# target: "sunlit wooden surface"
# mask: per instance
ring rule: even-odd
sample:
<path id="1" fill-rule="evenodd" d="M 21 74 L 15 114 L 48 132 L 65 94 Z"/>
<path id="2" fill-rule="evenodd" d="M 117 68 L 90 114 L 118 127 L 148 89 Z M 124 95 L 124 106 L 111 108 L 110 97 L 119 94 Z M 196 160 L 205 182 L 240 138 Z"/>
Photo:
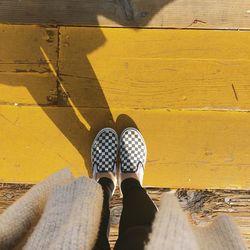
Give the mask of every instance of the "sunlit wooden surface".
<path id="1" fill-rule="evenodd" d="M 93 138 L 99 129 L 108 126 L 116 128 L 120 132 L 127 126 L 137 126 L 144 136 L 148 147 L 148 158 L 144 183 L 149 186 L 204 188 L 250 188 L 250 139 L 249 114 L 250 98 L 249 72 L 250 36 L 248 32 L 150 29 L 65 27 L 49 28 L 32 25 L 1 25 L 0 60 L 0 139 L 0 169 L 2 182 L 22 182 L 34 183 L 63 167 L 70 167 L 75 175 L 91 175 L 90 156 L 90 148 Z"/>

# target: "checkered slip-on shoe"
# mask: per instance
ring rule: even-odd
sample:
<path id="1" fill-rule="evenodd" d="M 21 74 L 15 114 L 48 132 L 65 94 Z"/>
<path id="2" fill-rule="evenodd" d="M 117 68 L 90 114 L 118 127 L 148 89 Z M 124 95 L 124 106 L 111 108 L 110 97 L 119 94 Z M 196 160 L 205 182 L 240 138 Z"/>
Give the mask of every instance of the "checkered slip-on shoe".
<path id="1" fill-rule="evenodd" d="M 137 129 L 133 128 L 126 128 L 122 133 L 120 139 L 120 173 L 136 173 L 139 178 L 139 180 L 142 186 L 145 165 L 146 163 L 147 150 L 145 142 L 143 137 L 139 131 Z"/>
<path id="2" fill-rule="evenodd" d="M 96 177 L 96 173 L 112 172 L 115 176 L 116 174 L 116 165 L 118 149 L 118 136 L 116 132 L 111 128 L 103 128 L 103 129 L 99 131 L 94 140 L 91 149 L 91 160 L 93 171 L 93 178 L 97 181 Z M 113 184 L 116 185 L 116 183 Z"/>

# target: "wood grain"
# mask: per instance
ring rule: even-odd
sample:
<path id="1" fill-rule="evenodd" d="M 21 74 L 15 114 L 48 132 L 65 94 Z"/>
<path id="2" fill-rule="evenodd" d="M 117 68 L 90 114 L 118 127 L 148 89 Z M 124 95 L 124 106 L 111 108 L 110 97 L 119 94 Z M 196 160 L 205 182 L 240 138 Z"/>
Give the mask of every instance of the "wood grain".
<path id="1" fill-rule="evenodd" d="M 145 136 L 149 151 L 145 183 L 150 186 L 200 188 L 249 188 L 249 163 L 250 157 L 249 138 L 249 81 L 250 77 L 249 48 L 250 37 L 248 32 L 222 31 L 211 31 L 136 29 L 87 28 L 71 27 L 49 28 L 35 26 L 1 25 L 2 39 L 0 43 L 0 89 L 2 94 L 0 98 L 0 136 L 2 157 L 0 159 L 1 182 L 24 182 L 33 183 L 68 165 L 77 176 L 91 174 L 90 159 L 90 148 L 94 135 L 105 126 L 116 128 L 120 131 L 127 126 L 137 126 Z M 58 84 L 62 84 L 66 91 L 64 93 Z M 41 51 L 40 46 L 46 52 L 46 58 Z M 57 80 L 52 71 L 58 71 Z"/>
<path id="2" fill-rule="evenodd" d="M 122 0 L 118 1 L 114 0 L 109 1 L 97 0 L 83 0 L 85 1 L 75 0 L 73 3 L 69 0 L 62 1 L 58 0 L 51 1 L 47 0 L 34 1 L 30 0 L 23 1 L 15 0 L 10 1 L 6 0 L 0 0 L 0 22 L 11 24 L 46 24 L 69 25 L 98 26 L 107 26 L 117 27 L 124 26 L 135 27 L 182 28 L 229 29 L 250 29 L 250 8 L 248 0 L 229 1 L 221 0 L 157 0 L 153 1 L 137 0 Z"/>
<path id="3" fill-rule="evenodd" d="M 248 32 L 216 31 L 143 30 L 100 28 L 80 28 L 74 27 L 48 28 L 33 26 L 14 26 L 2 25 L 1 30 L 4 35 L 0 47 L 1 60 L 0 87 L 1 93 L 0 122 L 0 149 L 2 156 L 0 160 L 1 182 L 24 182 L 33 183 L 66 166 L 70 166 L 76 175 L 91 175 L 90 158 L 90 146 L 97 131 L 105 126 L 116 128 L 120 131 L 127 126 L 136 126 L 142 131 L 148 145 L 148 163 L 145 178 L 146 185 L 176 188 L 180 187 L 197 188 L 249 188 L 250 137 L 248 113 L 234 111 L 249 111 L 249 97 L 249 45 L 250 37 Z M 57 80 L 52 71 L 57 71 L 59 75 Z M 62 84 L 66 92 L 62 91 L 58 83 Z M 10 37 L 9 48 L 5 45 Z M 41 45 L 46 54 L 41 53 Z"/>
<path id="4" fill-rule="evenodd" d="M 233 221 L 239 226 L 240 231 L 248 246 L 250 249 L 250 191 L 244 190 L 191 190 L 179 189 L 175 191 L 180 203 L 180 204 L 184 210 L 190 222 L 191 223 L 198 226 L 205 226 L 212 222 L 215 218 L 217 216 L 221 214 L 226 214 L 232 217 Z M 117 189 L 117 191 L 111 201 L 111 225 L 110 238 L 109 238 L 111 246 L 114 246 L 118 236 L 118 225 L 122 207 L 122 200 Z M 170 190 L 162 188 L 160 189 L 151 187 L 153 188 L 146 188 L 148 194 L 158 207 L 160 206 L 160 201 L 163 194 Z"/>
<path id="5" fill-rule="evenodd" d="M 238 226 L 250 249 L 250 191 L 242 190 L 191 190 L 179 189 L 176 193 L 182 207 L 185 211 L 191 223 L 200 226 L 208 225 L 217 215 L 222 214 L 230 215 Z M 1 213 L 16 200 L 24 194 L 32 185 L 10 184 L 0 184 L 0 213 Z M 118 225 L 120 216 L 120 212 L 122 208 L 122 200 L 117 189 L 111 201 L 110 207 L 111 209 L 111 227 L 109 240 L 112 248 L 114 245 L 118 235 Z M 158 207 L 159 206 L 162 195 L 170 190 L 163 188 L 146 188 L 149 195 Z"/>
<path id="6" fill-rule="evenodd" d="M 26 193 L 32 186 L 33 185 L 23 184 L 16 184 L 0 183 L 0 214 L 4 212 L 4 210 L 12 204 Z"/>
<path id="7" fill-rule="evenodd" d="M 77 115 L 71 107 L 43 107 L 11 106 L 0 106 L 0 141 L 5 143 L 0 144 L 1 157 L 0 162 L 1 182 L 22 182 L 33 183 L 41 180 L 59 169 L 69 166 L 75 175 L 91 175 L 90 156 L 90 148 L 93 138 L 100 129 L 107 126 L 116 128 L 118 133 L 128 126 L 138 126 L 145 138 L 148 149 L 148 155 L 145 176 L 145 185 L 152 186 L 176 188 L 180 187 L 195 188 L 225 188 L 248 189 L 250 185 L 250 165 L 250 145 L 249 114 L 242 112 L 190 111 L 147 110 L 119 109 L 105 109 L 101 108 L 93 109 L 80 108 Z M 79 119 L 79 115 L 90 125 L 90 131 Z"/>
<path id="8" fill-rule="evenodd" d="M 59 70 L 64 86 L 77 107 L 107 107 L 107 102 L 111 108 L 125 107 L 129 108 L 158 109 L 162 108 L 179 109 L 209 109 L 234 110 L 250 108 L 250 87 L 249 83 L 250 77 L 250 63 L 249 59 L 250 49 L 250 33 L 246 32 L 222 31 L 224 32 L 212 31 L 153 30 L 111 29 L 60 27 L 60 36 Z"/>
<path id="9" fill-rule="evenodd" d="M 68 105 L 57 88 L 56 78 L 51 71 L 51 66 L 58 72 L 62 83 L 66 91 L 65 96 L 69 95 L 76 107 L 99 108 L 118 108 L 122 107 L 140 109 L 189 109 L 218 110 L 250 110 L 250 104 L 250 63 L 249 59 L 250 49 L 250 33 L 229 31 L 220 32 L 215 31 L 156 30 L 110 29 L 65 27 L 55 28 L 45 28 L 34 26 L 15 26 L 1 25 L 0 30 L 3 35 L 0 44 L 0 90 L 2 94 L 0 98 L 0 103 L 18 103 L 30 105 L 48 105 L 59 104 L 64 107 Z M 46 60 L 39 47 L 43 47 L 50 64 Z"/>
<path id="10" fill-rule="evenodd" d="M 54 66 L 56 64 L 57 54 L 58 34 L 58 30 L 55 28 L 46 28 L 40 27 L 33 25 L 0 25 L 0 72 L 14 72 L 21 73 L 19 72 L 36 73 L 43 73 L 49 71 L 49 66 L 41 53 L 40 46 L 45 50 Z"/>
<path id="11" fill-rule="evenodd" d="M 57 98 L 56 79 L 49 73 L 45 73 L 41 74 L 37 73 L 0 73 L 0 105 L 52 105 L 54 100 Z"/>
<path id="12" fill-rule="evenodd" d="M 48 100 L 50 97 L 57 96 L 56 89 L 56 79 L 50 72 L 50 68 L 43 55 L 40 48 L 43 48 L 46 52 L 52 64 L 57 68 L 58 29 L 52 28 L 44 28 L 31 25 L 27 26 L 21 25 L 0 25 L 0 94 L 0 105 L 17 105 L 21 104 L 30 105 L 47 105 L 51 104 Z"/>
<path id="13" fill-rule="evenodd" d="M 177 197 L 178 197 L 182 207 L 186 210 L 187 215 L 192 223 L 199 226 L 203 226 L 207 225 L 217 216 L 221 214 L 227 214 L 231 216 L 234 222 L 238 225 L 242 235 L 244 238 L 249 248 L 250 248 L 250 206 L 250 191 L 248 190 L 186 190 L 181 190 L 181 189 L 177 191 Z"/>

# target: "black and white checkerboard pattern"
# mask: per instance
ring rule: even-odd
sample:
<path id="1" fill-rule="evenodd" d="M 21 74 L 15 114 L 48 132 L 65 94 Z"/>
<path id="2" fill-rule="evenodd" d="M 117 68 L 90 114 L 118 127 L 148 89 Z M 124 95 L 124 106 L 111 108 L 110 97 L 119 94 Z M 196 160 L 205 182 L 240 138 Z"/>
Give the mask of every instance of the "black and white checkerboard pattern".
<path id="1" fill-rule="evenodd" d="M 141 134 L 136 129 L 130 128 L 124 131 L 121 136 L 120 141 L 120 156 L 121 172 L 127 173 L 130 172 L 135 172 L 138 170 L 138 166 L 141 165 L 144 167 L 146 160 L 146 146 L 143 138 Z"/>
<path id="2" fill-rule="evenodd" d="M 116 163 L 117 158 L 118 144 L 118 139 L 117 135 L 114 130 L 108 129 L 104 129 L 99 132 L 94 141 L 92 145 L 91 154 L 92 167 L 96 169 L 97 172 L 110 172 L 108 171 L 114 172 L 114 168 Z"/>

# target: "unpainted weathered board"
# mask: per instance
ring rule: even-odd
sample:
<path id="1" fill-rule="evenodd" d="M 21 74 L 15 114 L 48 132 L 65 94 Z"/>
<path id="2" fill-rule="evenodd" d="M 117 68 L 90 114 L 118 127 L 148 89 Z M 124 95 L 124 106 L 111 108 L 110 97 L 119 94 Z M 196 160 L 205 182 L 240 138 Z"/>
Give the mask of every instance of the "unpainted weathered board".
<path id="1" fill-rule="evenodd" d="M 233 221 L 239 226 L 240 231 L 249 248 L 250 248 L 250 191 L 244 190 L 188 190 L 178 189 L 176 194 L 182 207 L 185 211 L 190 223 L 199 226 L 205 226 L 211 223 L 215 218 L 217 216 L 221 214 L 226 214 L 232 217 Z M 118 224 L 114 224 L 113 222 L 119 223 L 119 220 L 122 208 L 122 199 L 117 189 L 111 201 L 110 208 L 111 206 L 111 226 L 110 235 L 109 239 L 111 246 L 114 246 L 118 235 Z M 170 191 L 163 188 L 146 188 L 149 195 L 156 205 L 159 207 L 161 198 L 164 193 Z"/>
<path id="2" fill-rule="evenodd" d="M 250 248 L 250 190 L 208 190 L 204 191 L 200 190 L 178 190 L 177 195 L 182 206 L 186 211 L 189 218 L 192 223 L 199 226 L 203 226 L 207 225 L 213 221 L 215 217 L 221 214 L 225 214 L 230 215 L 234 222 L 238 225 L 242 235 L 244 238 L 249 248 Z"/>
<path id="3" fill-rule="evenodd" d="M 148 154 L 145 175 L 145 185 L 152 186 L 176 188 L 180 187 L 195 188 L 234 188 L 245 189 L 250 188 L 250 132 L 249 128 L 250 118 L 249 113 L 242 112 L 190 111 L 147 110 L 119 109 L 110 109 L 98 108 L 94 109 L 80 108 L 78 114 L 71 107 L 58 107 L 2 106 L 0 108 L 0 141 L 5 143 L 0 143 L 0 169 L 2 182 L 18 182 L 33 183 L 41 180 L 59 169 L 69 166 L 75 175 L 91 175 L 90 154 L 90 148 L 94 137 L 99 130 L 104 127 L 114 127 L 119 133 L 125 128 L 131 126 L 137 126 L 144 135 L 148 150 Z"/>
<path id="4" fill-rule="evenodd" d="M 225 214 L 230 215 L 239 227 L 240 230 L 249 247 L 250 247 L 250 191 L 240 190 L 178 190 L 177 193 L 180 203 L 189 218 L 191 223 L 201 226 L 203 226 L 211 222 L 214 218 L 216 216 L 220 214 Z M 18 184 L 0 184 L 0 213 L 2 212 L 16 200 L 24 194 L 32 185 Z M 118 226 L 120 214 L 122 207 L 122 199 L 117 189 L 111 201 L 110 207 L 111 209 L 111 222 L 110 235 L 109 239 L 111 247 L 114 245 L 118 235 Z M 149 195 L 156 205 L 159 206 L 162 195 L 169 190 L 163 188 L 146 188 Z"/>
<path id="5" fill-rule="evenodd" d="M 21 24 L 56 24 L 94 26 L 121 26 L 179 28 L 239 29 L 250 29 L 250 5 L 248 0 L 229 1 L 223 0 L 158 0 L 152 1 L 146 0 L 113 0 L 109 1 L 97 0 L 74 0 L 76 1 L 66 0 L 62 1 L 58 0 L 48 1 L 50 0 L 40 0 L 36 1 L 28 0 L 24 1 L 16 0 L 0 0 L 0 23 Z"/>

